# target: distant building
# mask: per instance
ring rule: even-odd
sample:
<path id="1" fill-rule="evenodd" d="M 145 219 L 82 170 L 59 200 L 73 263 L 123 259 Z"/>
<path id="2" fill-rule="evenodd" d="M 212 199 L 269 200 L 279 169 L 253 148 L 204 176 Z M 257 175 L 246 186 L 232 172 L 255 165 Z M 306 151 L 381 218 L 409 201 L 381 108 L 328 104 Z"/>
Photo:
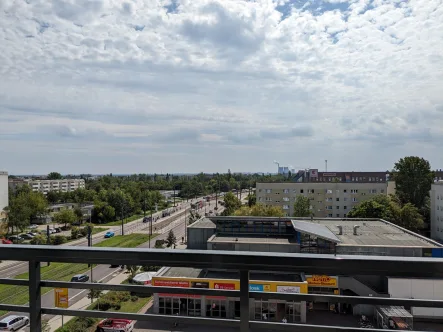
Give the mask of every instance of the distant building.
<path id="1" fill-rule="evenodd" d="M 9 205 L 8 200 L 8 173 L 4 171 L 0 171 L 0 220 L 4 220 L 2 219 L 5 218 L 5 214 L 3 210 L 3 209 Z"/>
<path id="2" fill-rule="evenodd" d="M 314 217 L 323 218 L 345 218 L 347 214 L 354 206 L 379 194 L 387 194 L 388 184 L 386 181 L 380 182 L 362 183 L 363 182 L 345 183 L 334 182 L 326 183 L 295 183 L 291 182 L 273 183 L 256 183 L 256 190 L 257 202 L 265 205 L 282 207 L 286 216 L 292 216 L 294 212 L 294 203 L 298 195 L 302 195 L 309 198 L 311 202 L 311 211 Z"/>
<path id="3" fill-rule="evenodd" d="M 430 197 L 431 213 L 430 225 L 431 231 L 431 238 L 440 242 L 443 242 L 443 181 L 439 181 L 431 185 Z"/>
<path id="4" fill-rule="evenodd" d="M 48 192 L 53 191 L 68 192 L 73 191 L 77 189 L 85 189 L 85 179 L 72 179 L 50 180 L 46 180 L 24 179 L 10 179 L 9 182 L 9 188 L 14 191 L 19 187 L 23 185 L 29 185 L 34 192 L 40 192 L 46 195 Z"/>

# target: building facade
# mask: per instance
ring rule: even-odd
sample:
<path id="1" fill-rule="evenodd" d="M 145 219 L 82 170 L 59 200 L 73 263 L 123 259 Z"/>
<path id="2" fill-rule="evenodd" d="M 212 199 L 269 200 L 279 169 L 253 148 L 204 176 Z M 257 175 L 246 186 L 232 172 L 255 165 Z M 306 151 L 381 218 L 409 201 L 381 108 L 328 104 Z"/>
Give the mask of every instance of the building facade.
<path id="1" fill-rule="evenodd" d="M 431 185 L 430 197 L 431 205 L 431 238 L 440 242 L 443 242 L 443 181 L 439 181 Z"/>
<path id="2" fill-rule="evenodd" d="M 345 218 L 347 214 L 354 206 L 379 194 L 387 194 L 387 190 L 388 186 L 387 182 L 351 183 L 330 182 L 326 183 L 282 182 L 284 183 L 257 183 L 256 190 L 257 202 L 265 205 L 276 206 L 280 206 L 283 210 L 286 216 L 292 216 L 294 211 L 294 203 L 298 195 L 302 195 L 309 198 L 311 202 L 311 210 L 314 217 L 323 218 Z"/>
<path id="3" fill-rule="evenodd" d="M 4 171 L 0 171 L 0 220 L 2 220 L 5 216 L 3 209 L 9 205 L 8 200 L 8 189 L 9 191 L 8 184 L 8 173 Z"/>
<path id="4" fill-rule="evenodd" d="M 35 192 L 40 192 L 46 195 L 48 192 L 53 191 L 68 192 L 73 191 L 77 189 L 85 189 L 85 179 L 72 179 L 50 180 L 45 180 L 23 179 L 13 179 L 9 181 L 9 186 L 11 190 L 15 190 L 19 187 L 23 185 L 29 185 L 31 189 Z"/>

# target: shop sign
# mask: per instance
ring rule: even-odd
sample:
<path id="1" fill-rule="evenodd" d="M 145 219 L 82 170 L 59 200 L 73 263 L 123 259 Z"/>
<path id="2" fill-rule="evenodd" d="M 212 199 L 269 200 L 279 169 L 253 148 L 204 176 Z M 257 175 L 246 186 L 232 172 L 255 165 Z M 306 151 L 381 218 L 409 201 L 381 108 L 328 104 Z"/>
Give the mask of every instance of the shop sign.
<path id="1" fill-rule="evenodd" d="M 324 275 L 314 275 L 306 278 L 309 286 L 320 286 L 333 287 L 337 287 L 337 279 L 333 277 L 331 277 Z"/>
<path id="2" fill-rule="evenodd" d="M 269 284 L 249 284 L 249 291 L 256 292 L 270 292 L 270 288 L 271 288 Z"/>
<path id="3" fill-rule="evenodd" d="M 191 282 L 191 288 L 209 288 L 209 282 Z"/>
<path id="4" fill-rule="evenodd" d="M 233 283 L 214 283 L 214 289 L 227 290 L 235 290 L 235 284 Z"/>
<path id="5" fill-rule="evenodd" d="M 154 286 L 176 287 L 184 288 L 188 288 L 189 286 L 189 281 L 169 280 L 154 280 Z"/>
<path id="6" fill-rule="evenodd" d="M 336 175 L 336 173 L 323 173 L 323 176 L 326 177 L 335 177 Z"/>
<path id="7" fill-rule="evenodd" d="M 300 287 L 298 286 L 277 286 L 277 292 L 282 293 L 300 293 Z"/>
<path id="8" fill-rule="evenodd" d="M 55 307 L 60 308 L 68 308 L 69 306 L 68 288 L 56 288 L 54 293 L 55 295 Z"/>

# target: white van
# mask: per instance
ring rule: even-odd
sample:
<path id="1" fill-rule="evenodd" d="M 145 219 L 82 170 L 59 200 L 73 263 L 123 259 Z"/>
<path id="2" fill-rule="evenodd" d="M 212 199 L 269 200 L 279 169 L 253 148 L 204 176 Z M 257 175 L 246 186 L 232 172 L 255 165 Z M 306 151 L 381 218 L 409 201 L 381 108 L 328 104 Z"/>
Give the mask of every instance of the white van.
<path id="1" fill-rule="evenodd" d="M 16 331 L 23 327 L 27 326 L 29 323 L 29 318 L 25 316 L 24 316 L 11 315 L 6 317 L 0 321 L 0 331 Z"/>

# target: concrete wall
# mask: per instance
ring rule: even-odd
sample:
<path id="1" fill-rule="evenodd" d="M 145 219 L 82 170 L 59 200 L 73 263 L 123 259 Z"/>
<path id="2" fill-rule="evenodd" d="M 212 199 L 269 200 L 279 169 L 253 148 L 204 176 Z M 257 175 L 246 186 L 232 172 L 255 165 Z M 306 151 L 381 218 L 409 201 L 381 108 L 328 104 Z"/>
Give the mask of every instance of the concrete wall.
<path id="1" fill-rule="evenodd" d="M 207 242 L 209 238 L 215 234 L 215 228 L 198 228 L 191 227 L 187 228 L 187 248 L 190 249 L 196 249 L 203 250 L 207 249 Z"/>
<path id="2" fill-rule="evenodd" d="M 388 288 L 390 296 L 396 298 L 428 299 L 429 300 L 443 300 L 443 280 L 439 279 L 418 279 L 396 278 L 388 278 Z M 443 308 L 430 308 L 412 307 L 412 313 L 414 317 L 420 318 L 443 319 Z"/>
<path id="3" fill-rule="evenodd" d="M 8 200 L 8 194 L 9 190 L 8 181 L 8 174 L 9 173 L 0 171 L 0 214 L 3 210 L 3 209 L 9 205 Z"/>
<path id="4" fill-rule="evenodd" d="M 410 247 L 392 247 L 358 246 L 340 246 L 340 245 L 336 247 L 337 249 L 337 254 L 350 255 L 367 255 L 390 256 L 417 257 L 423 257 L 423 253 L 422 248 Z"/>
<path id="5" fill-rule="evenodd" d="M 288 245 L 284 244 L 249 243 L 214 243 L 208 242 L 207 247 L 208 250 L 226 250 L 241 251 L 264 252 L 277 252 L 292 253 L 296 253 L 300 252 L 300 248 L 298 244 L 292 244 Z"/>

